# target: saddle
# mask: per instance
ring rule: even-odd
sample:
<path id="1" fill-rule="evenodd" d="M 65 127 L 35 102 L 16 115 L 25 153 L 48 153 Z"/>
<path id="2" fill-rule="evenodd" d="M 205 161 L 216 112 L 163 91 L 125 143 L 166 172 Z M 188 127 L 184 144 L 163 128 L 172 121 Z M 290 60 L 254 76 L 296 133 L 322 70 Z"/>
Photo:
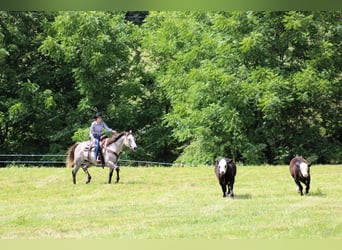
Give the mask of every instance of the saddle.
<path id="1" fill-rule="evenodd" d="M 105 142 L 105 139 L 109 137 L 108 136 L 104 134 L 102 135 L 101 136 L 99 142 L 100 142 L 99 144 L 100 146 L 100 148 L 101 150 Z"/>
<path id="2" fill-rule="evenodd" d="M 105 164 L 103 155 L 102 150 L 103 146 L 105 142 L 105 139 L 109 137 L 108 136 L 104 134 L 102 135 L 101 136 L 99 142 L 99 156 L 102 166 L 104 166 L 104 164 Z M 90 153 L 94 147 L 95 149 L 95 146 L 91 142 L 91 140 L 86 148 Z"/>
<path id="3" fill-rule="evenodd" d="M 104 134 L 104 135 L 101 136 L 99 141 L 99 145 L 100 149 L 102 149 L 105 142 L 105 139 L 109 138 L 108 137 L 108 136 Z M 89 143 L 85 148 L 86 150 L 90 150 L 90 151 L 95 147 L 91 141 L 89 141 Z"/>

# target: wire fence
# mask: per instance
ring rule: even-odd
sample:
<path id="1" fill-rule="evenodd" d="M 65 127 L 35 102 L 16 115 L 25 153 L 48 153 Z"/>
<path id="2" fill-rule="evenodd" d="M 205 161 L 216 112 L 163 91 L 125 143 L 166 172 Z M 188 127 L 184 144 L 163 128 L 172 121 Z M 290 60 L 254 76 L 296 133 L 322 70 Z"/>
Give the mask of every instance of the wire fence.
<path id="1" fill-rule="evenodd" d="M 18 165 L 29 166 L 38 166 L 59 167 L 65 167 L 65 162 L 66 154 L 0 154 L 0 167 L 14 166 Z M 177 165 L 172 163 L 163 162 L 149 161 L 143 161 L 123 159 L 119 159 L 119 165 L 136 167 L 141 166 L 156 166 L 171 167 Z M 182 164 L 178 166 L 186 166 Z"/>

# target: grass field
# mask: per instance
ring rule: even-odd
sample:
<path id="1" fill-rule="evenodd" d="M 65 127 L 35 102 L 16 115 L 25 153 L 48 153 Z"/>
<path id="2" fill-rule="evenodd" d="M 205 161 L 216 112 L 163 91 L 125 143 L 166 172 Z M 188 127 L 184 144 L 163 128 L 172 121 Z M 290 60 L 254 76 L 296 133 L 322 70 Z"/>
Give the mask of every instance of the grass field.
<path id="1" fill-rule="evenodd" d="M 35 168 L 13 167 L 0 169 L 0 239 L 11 239 L 83 238 L 92 239 L 228 239 L 342 239 L 342 166 L 326 166 L 317 165 L 311 167 L 312 182 L 310 195 L 301 197 L 297 194 L 295 185 L 286 166 L 251 166 L 239 167 L 234 190 L 236 195 L 235 199 L 223 198 L 220 187 L 214 174 L 213 167 L 174 167 L 170 168 L 156 167 L 122 167 L 120 184 L 106 184 L 108 177 L 108 169 L 90 167 L 90 172 L 93 178 L 90 184 L 84 184 L 86 177 L 82 171 L 78 172 L 76 185 L 72 184 L 71 169 L 61 168 Z"/>

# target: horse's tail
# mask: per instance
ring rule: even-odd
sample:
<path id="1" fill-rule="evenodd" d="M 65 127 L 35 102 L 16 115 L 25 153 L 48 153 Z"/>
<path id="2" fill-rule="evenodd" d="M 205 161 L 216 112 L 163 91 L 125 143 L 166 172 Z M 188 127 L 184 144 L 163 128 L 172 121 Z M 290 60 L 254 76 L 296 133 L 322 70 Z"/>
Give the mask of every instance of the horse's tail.
<path id="1" fill-rule="evenodd" d="M 72 167 L 74 163 L 74 156 L 75 148 L 80 144 L 77 142 L 71 146 L 67 151 L 66 163 L 66 167 Z"/>

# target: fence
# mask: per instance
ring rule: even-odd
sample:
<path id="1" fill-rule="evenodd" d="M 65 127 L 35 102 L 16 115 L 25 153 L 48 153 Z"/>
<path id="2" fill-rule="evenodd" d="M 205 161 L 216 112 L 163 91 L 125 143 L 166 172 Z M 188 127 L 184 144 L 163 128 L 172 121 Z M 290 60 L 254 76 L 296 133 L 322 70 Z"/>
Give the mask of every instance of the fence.
<path id="1" fill-rule="evenodd" d="M 22 165 L 33 166 L 35 165 L 42 166 L 65 167 L 65 162 L 66 154 L 0 154 L 0 167 L 5 167 L 9 165 Z M 174 165 L 173 163 L 160 162 L 150 161 L 139 161 L 135 160 L 119 159 L 120 165 L 137 166 L 144 166 L 148 165 L 159 166 L 170 167 Z"/>

